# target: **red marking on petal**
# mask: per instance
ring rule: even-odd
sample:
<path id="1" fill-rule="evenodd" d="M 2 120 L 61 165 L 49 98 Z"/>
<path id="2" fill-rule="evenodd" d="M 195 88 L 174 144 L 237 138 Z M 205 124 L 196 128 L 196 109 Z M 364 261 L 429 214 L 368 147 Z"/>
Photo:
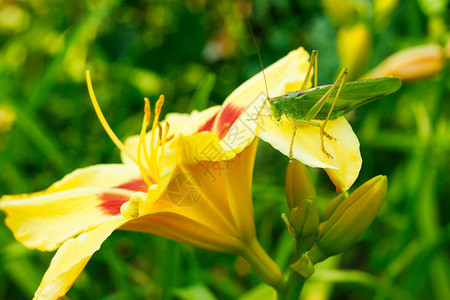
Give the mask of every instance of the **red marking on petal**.
<path id="1" fill-rule="evenodd" d="M 217 113 L 216 113 L 204 124 L 197 130 L 197 134 L 199 132 L 210 131 L 208 132 L 212 131 L 212 127 L 217 116 Z"/>
<path id="2" fill-rule="evenodd" d="M 106 213 L 111 215 L 115 215 L 120 214 L 120 208 L 122 204 L 128 201 L 129 197 L 123 195 L 110 193 L 102 193 L 99 197 L 99 199 L 103 202 L 98 206 Z"/>
<path id="3" fill-rule="evenodd" d="M 104 193 L 98 198 L 103 202 L 98 206 L 106 213 L 113 216 L 120 214 L 120 207 L 130 199 L 127 196 L 110 193 Z"/>
<path id="4" fill-rule="evenodd" d="M 115 187 L 116 188 L 126 189 L 136 191 L 146 192 L 148 191 L 148 187 L 144 180 L 142 179 L 137 179 L 120 185 Z"/>
<path id="5" fill-rule="evenodd" d="M 111 215 L 115 215 L 120 214 L 120 209 L 121 205 L 129 200 L 129 197 L 125 196 L 121 194 L 109 193 L 103 193 L 98 197 L 102 201 L 99 207 L 104 210 L 104 212 Z M 137 180 L 132 180 L 115 187 L 114 188 L 131 190 L 132 191 L 136 191 L 147 192 L 149 188 L 143 179 L 135 179 Z"/>
<path id="6" fill-rule="evenodd" d="M 221 139 L 226 136 L 226 135 L 231 127 L 244 110 L 244 107 L 237 107 L 232 105 L 232 103 L 230 103 L 225 107 L 223 108 L 220 117 L 217 121 L 216 126 L 216 134 L 218 135 L 219 139 Z"/>

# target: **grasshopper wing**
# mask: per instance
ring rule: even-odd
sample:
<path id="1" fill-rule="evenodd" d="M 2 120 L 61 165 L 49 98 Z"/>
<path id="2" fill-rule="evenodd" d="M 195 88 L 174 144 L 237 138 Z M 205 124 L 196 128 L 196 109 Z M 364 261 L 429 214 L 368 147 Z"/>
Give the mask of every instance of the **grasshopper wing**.
<path id="1" fill-rule="evenodd" d="M 392 93 L 398 90 L 401 86 L 401 80 L 396 77 L 385 77 L 381 78 L 370 79 L 350 82 L 344 84 L 336 104 L 330 118 L 335 119 L 365 104 L 375 100 L 381 97 Z M 312 106 L 315 103 L 328 91 L 331 85 L 326 85 L 302 91 L 301 102 L 305 105 L 310 101 Z M 318 119 L 323 119 L 327 116 L 337 92 L 338 88 L 337 86 L 315 118 Z"/>

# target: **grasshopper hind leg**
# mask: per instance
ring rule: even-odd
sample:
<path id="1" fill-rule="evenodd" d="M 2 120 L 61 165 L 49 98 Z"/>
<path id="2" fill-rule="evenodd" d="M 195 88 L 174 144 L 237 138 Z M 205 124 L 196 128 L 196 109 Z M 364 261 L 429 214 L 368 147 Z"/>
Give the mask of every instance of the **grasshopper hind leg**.
<path id="1" fill-rule="evenodd" d="M 336 140 L 324 130 L 331 116 L 333 110 L 339 97 L 339 95 L 346 80 L 348 72 L 345 67 L 341 72 L 338 77 L 334 83 L 330 88 L 310 109 L 305 115 L 304 120 L 309 121 L 313 120 L 321 110 L 336 87 L 339 85 L 338 90 L 334 98 L 329 111 L 324 121 L 320 126 L 320 136 L 322 152 L 329 158 L 332 159 L 333 157 L 325 149 L 323 137 L 325 136 L 331 140 Z"/>
<path id="2" fill-rule="evenodd" d="M 324 135 L 328 137 L 329 135 L 324 131 L 322 125 L 320 128 L 321 150 L 329 159 L 333 159 L 333 157 L 325 148 L 324 141 L 323 137 Z"/>
<path id="3" fill-rule="evenodd" d="M 323 136 L 327 137 L 329 140 L 333 141 L 337 141 L 337 139 L 329 134 L 324 130 L 324 126 L 321 125 L 320 127 L 320 131 L 321 147 L 322 151 L 329 159 L 333 159 L 333 156 L 328 152 L 327 152 L 325 148 Z"/>
<path id="4" fill-rule="evenodd" d="M 320 132 L 322 151 L 328 158 L 333 159 L 333 157 L 326 150 L 324 144 L 323 136 L 325 135 L 328 138 L 332 140 L 336 140 L 335 138 L 326 133 L 324 129 L 330 118 L 333 110 L 339 97 L 340 93 L 345 82 L 347 77 L 348 72 L 346 68 L 344 68 L 335 83 L 334 86 L 339 82 L 339 87 L 330 109 L 325 120 L 320 127 Z"/>
<path id="5" fill-rule="evenodd" d="M 329 139 L 329 140 L 333 141 L 337 141 L 337 140 L 336 138 L 332 136 L 324 130 L 323 131 L 323 135 Z"/>

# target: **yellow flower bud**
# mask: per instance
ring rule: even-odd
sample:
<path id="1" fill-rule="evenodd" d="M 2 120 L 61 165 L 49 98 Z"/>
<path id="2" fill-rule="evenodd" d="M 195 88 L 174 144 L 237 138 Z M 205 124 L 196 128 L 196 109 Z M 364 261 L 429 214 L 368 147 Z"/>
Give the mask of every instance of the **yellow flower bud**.
<path id="1" fill-rule="evenodd" d="M 306 166 L 300 162 L 294 159 L 293 164 L 289 164 L 287 170 L 286 175 L 285 188 L 287 200 L 288 205 L 291 210 L 299 205 L 306 199 L 316 199 L 316 193 L 315 188 L 309 175 Z"/>
<path id="2" fill-rule="evenodd" d="M 6 104 L 1 103 L 0 106 L 0 132 L 6 132 L 10 130 L 16 118 L 16 114 L 14 108 Z"/>
<path id="3" fill-rule="evenodd" d="M 414 47 L 402 50 L 390 56 L 368 73 L 363 76 L 363 78 L 373 78 L 389 76 L 393 76 L 401 78 L 404 81 L 411 81 L 420 79 L 434 75 L 438 73 L 443 69 L 444 63 L 444 56 L 442 48 L 435 44 L 428 44 Z"/>
<path id="4" fill-rule="evenodd" d="M 321 0 L 322 6 L 328 18 L 332 21 L 333 25 L 338 26 L 351 23 L 353 22 L 357 15 L 358 7 L 356 1 L 342 0 L 338 1 L 332 0 Z"/>
<path id="5" fill-rule="evenodd" d="M 318 205 L 316 201 L 312 199 L 306 199 L 297 207 L 292 209 L 289 215 L 290 222 L 295 232 L 297 238 L 305 239 L 317 233 L 318 228 L 320 220 L 320 214 Z"/>
<path id="6" fill-rule="evenodd" d="M 349 72 L 349 79 L 359 77 L 364 70 L 367 64 L 371 49 L 372 37 L 369 27 L 364 23 L 358 23 L 358 24 L 341 28 L 338 32 L 337 41 L 337 50 L 340 62 L 341 68 L 348 68 Z"/>
<path id="7" fill-rule="evenodd" d="M 373 2 L 374 18 L 374 24 L 377 29 L 380 30 L 386 27 L 393 20 L 392 15 L 394 12 L 396 7 L 398 6 L 399 0 L 374 0 Z"/>
<path id="8" fill-rule="evenodd" d="M 318 236 L 315 243 L 309 252 L 309 257 L 313 263 L 319 262 L 330 256 L 340 253 L 352 244 L 368 227 L 372 223 L 384 200 L 387 188 L 387 180 L 386 176 L 379 175 L 366 182 L 352 193 L 339 204 L 327 221 L 320 223 Z"/>

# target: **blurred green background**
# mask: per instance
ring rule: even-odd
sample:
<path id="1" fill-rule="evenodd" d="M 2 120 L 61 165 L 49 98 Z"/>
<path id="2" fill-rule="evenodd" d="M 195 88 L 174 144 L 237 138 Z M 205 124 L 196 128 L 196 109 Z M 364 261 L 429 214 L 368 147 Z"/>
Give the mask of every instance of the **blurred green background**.
<path id="1" fill-rule="evenodd" d="M 16 1 L 0 1 L 0 195 L 30 192 L 45 188 L 74 169 L 100 163 L 119 162 L 119 152 L 104 132 L 91 107 L 84 78 L 86 69 L 91 71 L 95 89 L 104 113 L 114 131 L 122 140 L 139 131 L 143 113 L 143 97 L 147 96 L 154 102 L 162 92 L 167 97 L 163 112 L 187 112 L 219 104 L 240 84 L 260 70 L 258 58 L 239 1 L 174 0 L 144 1 Z M 317 299 L 449 299 L 449 202 L 450 195 L 449 158 L 450 133 L 449 122 L 449 60 L 441 62 L 443 70 L 430 77 L 405 83 L 401 90 L 350 114 L 349 119 L 361 142 L 363 168 L 355 187 L 378 174 L 387 174 L 389 182 L 388 194 L 379 216 L 358 242 L 343 254 L 319 264 L 316 276 L 305 285 L 304 299 Z M 249 14 L 264 64 L 269 65 L 301 45 L 308 51 L 319 49 L 319 84 L 331 84 L 345 62 L 353 78 L 358 78 L 396 51 L 418 45 L 435 43 L 444 47 L 448 36 L 448 0 L 331 1 L 257 0 L 244 2 L 244 10 Z M 241 259 L 197 249 L 150 235 L 118 231 L 114 233 L 93 257 L 67 296 L 73 299 L 238 299 L 271 299 L 271 293 Z M 286 267 L 294 245 L 279 217 L 287 210 L 284 193 L 284 172 L 278 172 L 289 160 L 261 141 L 257 156 L 253 189 L 258 236 L 263 246 L 282 267 Z M 27 249 L 15 241 L 3 221 L 0 225 L 0 299 L 31 299 L 53 255 Z M 322 207 L 334 194 L 333 186 L 323 171 L 313 169 L 310 173 L 317 184 Z M 362 24 L 364 34 L 352 34 L 341 43 L 339 35 Z M 359 48 L 349 46 L 349 40 L 364 46 Z"/>

